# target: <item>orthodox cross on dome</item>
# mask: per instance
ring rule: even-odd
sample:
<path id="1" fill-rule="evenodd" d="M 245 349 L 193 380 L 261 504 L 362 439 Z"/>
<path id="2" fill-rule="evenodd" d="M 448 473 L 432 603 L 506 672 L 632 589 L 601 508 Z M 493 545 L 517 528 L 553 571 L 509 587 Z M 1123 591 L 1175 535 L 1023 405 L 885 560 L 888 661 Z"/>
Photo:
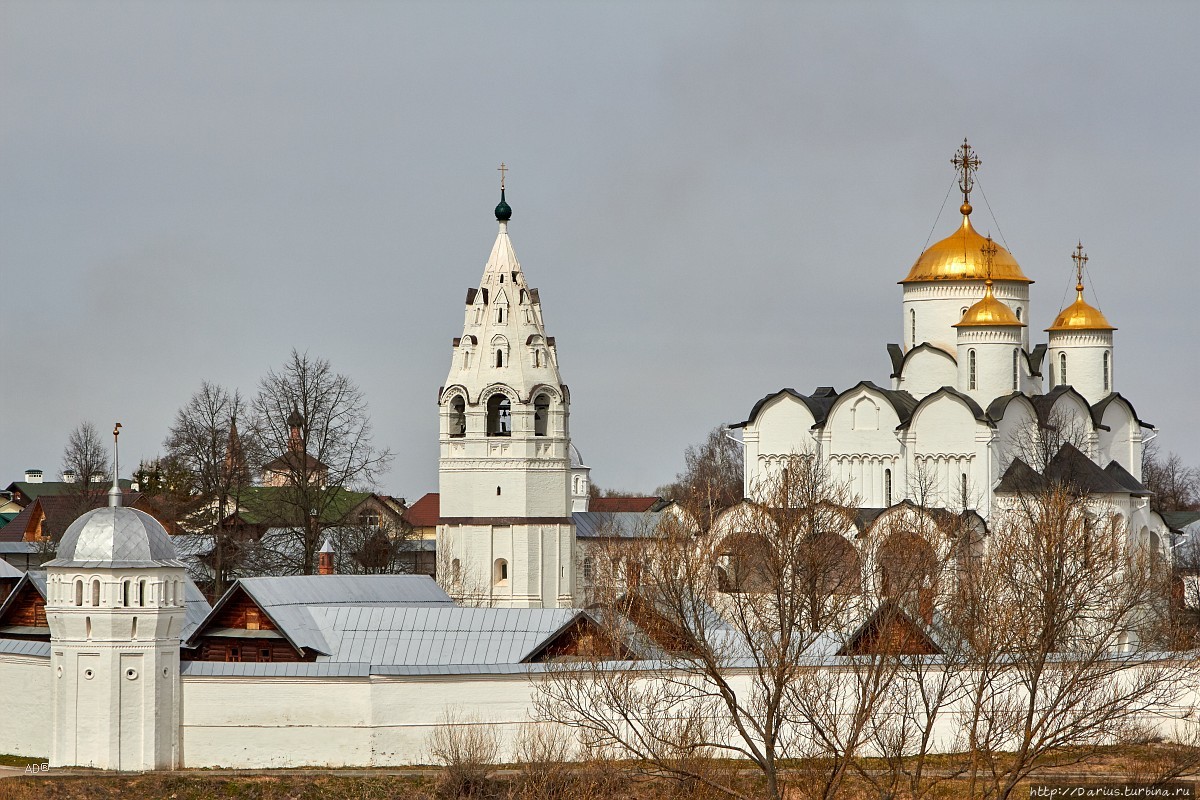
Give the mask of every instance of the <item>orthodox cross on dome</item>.
<path id="1" fill-rule="evenodd" d="M 971 209 L 969 202 L 969 196 L 974 184 L 974 173 L 978 170 L 982 163 L 973 149 L 969 145 L 968 141 L 965 137 L 962 145 L 958 148 L 955 155 L 951 161 L 959 175 L 959 183 L 963 196 L 963 214 L 969 214 Z"/>
<path id="2" fill-rule="evenodd" d="M 986 273 L 986 283 L 989 287 L 992 283 L 993 260 L 998 250 L 990 234 L 986 238 L 986 243 L 979 249 L 984 258 Z"/>
<path id="3" fill-rule="evenodd" d="M 503 161 L 497 170 L 501 172 L 501 180 L 500 184 L 502 191 L 505 189 L 505 181 L 506 173 L 509 169 Z"/>
<path id="4" fill-rule="evenodd" d="M 1077 278 L 1077 283 L 1076 287 L 1077 291 L 1083 291 L 1082 277 L 1084 268 L 1089 259 L 1082 247 L 1081 241 L 1078 241 L 1076 249 L 1072 254 L 1072 259 L 1075 263 Z"/>

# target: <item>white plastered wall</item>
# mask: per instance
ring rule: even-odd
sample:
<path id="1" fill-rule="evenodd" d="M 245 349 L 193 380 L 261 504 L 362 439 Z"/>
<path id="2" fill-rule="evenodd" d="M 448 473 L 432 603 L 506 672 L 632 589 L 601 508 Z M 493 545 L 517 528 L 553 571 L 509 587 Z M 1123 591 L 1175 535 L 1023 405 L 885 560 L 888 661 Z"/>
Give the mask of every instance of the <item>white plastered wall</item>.
<path id="1" fill-rule="evenodd" d="M 0 691 L 4 695 L 5 711 L 0 729 L 0 753 L 25 757 L 49 759 L 52 735 L 51 667 L 49 658 L 30 656 L 0 654 Z"/>

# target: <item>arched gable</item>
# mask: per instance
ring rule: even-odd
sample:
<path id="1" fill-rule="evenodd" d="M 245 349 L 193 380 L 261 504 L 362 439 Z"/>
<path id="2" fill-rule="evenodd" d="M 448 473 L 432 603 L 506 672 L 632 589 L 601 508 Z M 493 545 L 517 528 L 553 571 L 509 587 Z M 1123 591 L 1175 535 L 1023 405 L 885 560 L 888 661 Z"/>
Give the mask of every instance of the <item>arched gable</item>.
<path id="1" fill-rule="evenodd" d="M 916 451 L 920 453 L 969 453 L 975 450 L 976 434 L 981 427 L 992 427 L 982 409 L 970 398 L 949 387 L 944 387 L 924 398 L 920 402 L 907 425 L 915 442 Z"/>
<path id="2" fill-rule="evenodd" d="M 915 396 L 921 397 L 935 391 L 941 387 L 956 384 L 958 370 L 956 357 L 939 347 L 924 342 L 905 353 L 899 372 L 900 388 L 910 392 Z"/>
<path id="3" fill-rule="evenodd" d="M 1118 395 L 1110 395 L 1106 400 L 1093 406 L 1092 410 L 1097 422 L 1098 444 L 1101 462 L 1115 461 L 1134 476 L 1141 478 L 1141 448 L 1139 432 L 1142 424 L 1138 419 L 1132 405 Z"/>
<path id="4" fill-rule="evenodd" d="M 493 395 L 502 394 L 508 397 L 511 402 L 520 402 L 521 399 L 518 393 L 512 387 L 502 384 L 490 384 L 481 391 L 476 399 L 476 403 L 486 403 Z"/>
<path id="5" fill-rule="evenodd" d="M 1064 419 L 1069 419 L 1072 424 L 1078 424 L 1086 427 L 1089 431 L 1095 427 L 1095 421 L 1092 415 L 1091 408 L 1084 397 L 1071 387 L 1066 390 L 1045 407 L 1045 415 L 1042 420 L 1043 424 L 1050 424 L 1061 425 Z"/>
<path id="6" fill-rule="evenodd" d="M 830 410 L 824 426 L 828 438 L 830 454 L 847 453 L 891 454 L 899 452 L 899 444 L 893 431 L 908 419 L 916 402 L 908 393 L 885 390 L 869 382 L 863 382 L 839 395 Z"/>
<path id="7" fill-rule="evenodd" d="M 1027 450 L 1037 428 L 1039 419 L 1037 411 L 1028 397 L 1020 393 L 1013 394 L 998 398 L 989 405 L 988 414 L 997 427 L 996 448 L 998 469 L 997 474 L 1001 474 L 1007 469 L 1013 458 L 1028 457 Z"/>
<path id="8" fill-rule="evenodd" d="M 760 453 L 780 454 L 806 450 L 812 441 L 811 432 L 817 421 L 811 410 L 801 397 L 785 389 L 765 402 L 753 422 L 747 428 L 758 432 L 759 449 Z"/>
<path id="9" fill-rule="evenodd" d="M 454 384 L 444 388 L 441 393 L 439 400 L 439 405 L 449 405 L 455 397 L 462 397 L 467 404 L 472 404 L 469 395 L 467 388 L 462 384 Z"/>
<path id="10" fill-rule="evenodd" d="M 563 395 L 555 388 L 547 384 L 536 384 L 530 391 L 529 396 L 525 401 L 530 402 L 538 395 L 543 394 L 547 396 L 552 404 L 560 403 Z"/>

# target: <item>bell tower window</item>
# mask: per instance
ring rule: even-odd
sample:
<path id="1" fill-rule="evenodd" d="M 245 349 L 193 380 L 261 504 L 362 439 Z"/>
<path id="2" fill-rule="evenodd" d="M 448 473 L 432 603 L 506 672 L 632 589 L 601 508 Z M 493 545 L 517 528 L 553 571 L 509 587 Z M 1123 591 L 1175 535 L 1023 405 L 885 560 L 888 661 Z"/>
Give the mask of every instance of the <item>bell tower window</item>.
<path id="1" fill-rule="evenodd" d="M 886 507 L 890 507 L 892 504 L 892 470 L 889 468 L 884 470 L 884 503 Z"/>
<path id="2" fill-rule="evenodd" d="M 910 309 L 910 334 L 911 342 L 910 347 L 915 347 L 917 343 L 916 322 L 916 316 L 915 309 Z"/>
<path id="3" fill-rule="evenodd" d="M 1103 355 L 1103 389 L 1106 393 L 1111 391 L 1110 360 L 1111 356 L 1109 352 L 1106 351 Z"/>
<path id="4" fill-rule="evenodd" d="M 977 375 L 976 352 L 973 348 L 968 353 L 969 370 L 968 385 L 969 390 L 973 390 L 977 389 Z"/>
<path id="5" fill-rule="evenodd" d="M 535 398 L 534 405 L 534 429 L 535 436 L 543 437 L 547 435 L 547 428 L 549 413 L 549 398 L 544 394 L 540 394 Z"/>
<path id="6" fill-rule="evenodd" d="M 1020 376 L 1019 371 L 1019 350 L 1014 349 L 1012 356 L 1012 387 L 1014 392 L 1019 391 L 1019 380 Z"/>
<path id="7" fill-rule="evenodd" d="M 451 437 L 458 438 L 465 436 L 466 430 L 465 400 L 459 395 L 451 402 L 449 425 L 449 434 Z"/>
<path id="8" fill-rule="evenodd" d="M 497 305 L 496 308 L 496 323 L 501 324 L 505 323 L 505 306 Z"/>
<path id="9" fill-rule="evenodd" d="M 504 353 L 502 349 L 497 349 L 495 356 L 495 366 L 500 368 L 504 367 Z"/>
<path id="10" fill-rule="evenodd" d="M 1066 353 L 1060 352 L 1059 357 L 1059 384 L 1063 385 L 1067 385 L 1067 357 Z"/>
<path id="11" fill-rule="evenodd" d="M 489 398 L 487 405 L 487 416 L 488 424 L 487 431 L 489 436 L 511 436 L 511 403 L 507 397 L 498 393 Z"/>

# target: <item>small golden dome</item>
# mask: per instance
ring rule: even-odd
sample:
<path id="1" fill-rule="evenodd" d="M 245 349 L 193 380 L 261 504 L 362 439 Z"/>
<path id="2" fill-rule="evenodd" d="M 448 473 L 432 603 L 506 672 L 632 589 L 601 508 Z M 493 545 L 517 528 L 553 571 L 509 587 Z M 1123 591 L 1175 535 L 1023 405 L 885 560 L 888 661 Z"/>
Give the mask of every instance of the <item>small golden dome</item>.
<path id="1" fill-rule="evenodd" d="M 1107 320 L 1099 310 L 1084 301 L 1082 284 L 1076 284 L 1077 294 L 1076 300 L 1061 311 L 1052 324 L 1046 331 L 1072 331 L 1093 330 L 1110 331 L 1117 330 Z"/>
<path id="2" fill-rule="evenodd" d="M 979 234 L 970 223 L 968 203 L 963 205 L 964 214 L 961 226 L 950 236 L 934 244 L 921 254 L 901 284 L 921 282 L 953 280 L 984 280 L 987 276 L 987 267 L 981 250 L 987 239 Z M 1015 259 L 1005 248 L 997 246 L 992 263 L 992 276 L 994 280 L 1022 282 L 1028 284 L 1034 282 L 1025 276 Z"/>
<path id="3" fill-rule="evenodd" d="M 962 318 L 954 327 L 1013 326 L 1024 327 L 1025 323 L 1021 322 L 1009 306 L 996 298 L 993 293 L 991 280 L 987 280 L 985 294 L 983 298 L 967 309 Z"/>

